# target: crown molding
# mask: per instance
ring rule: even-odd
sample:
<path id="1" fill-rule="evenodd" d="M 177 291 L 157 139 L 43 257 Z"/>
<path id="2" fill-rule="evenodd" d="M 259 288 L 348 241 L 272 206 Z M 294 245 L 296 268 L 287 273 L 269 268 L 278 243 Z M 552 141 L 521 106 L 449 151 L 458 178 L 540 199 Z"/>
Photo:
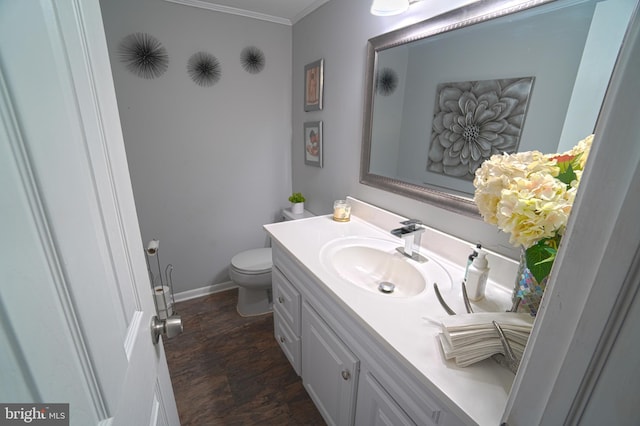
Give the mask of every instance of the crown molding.
<path id="1" fill-rule="evenodd" d="M 313 3 L 303 10 L 297 14 L 296 14 L 292 20 L 292 24 L 296 23 L 301 19 L 329 1 L 330 0 L 315 0 Z"/>
<path id="2" fill-rule="evenodd" d="M 208 2 L 200 0 L 164 0 L 168 2 L 214 11 L 237 15 L 267 21 L 284 25 L 292 26 L 293 24 L 291 20 L 284 18 L 237 8 Z"/>
<path id="3" fill-rule="evenodd" d="M 168 2 L 214 11 L 248 17 L 289 26 L 291 26 L 310 13 L 329 1 L 330 0 L 315 0 L 314 2 L 297 14 L 291 19 L 261 13 L 214 3 L 202 0 L 164 0 Z"/>

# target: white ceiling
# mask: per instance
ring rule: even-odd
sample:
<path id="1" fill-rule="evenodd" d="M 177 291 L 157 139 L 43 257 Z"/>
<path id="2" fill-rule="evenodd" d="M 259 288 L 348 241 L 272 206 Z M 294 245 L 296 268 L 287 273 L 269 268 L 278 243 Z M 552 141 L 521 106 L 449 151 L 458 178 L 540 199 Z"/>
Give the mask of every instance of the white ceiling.
<path id="1" fill-rule="evenodd" d="M 311 12 L 330 0 L 165 0 L 170 2 L 211 10 L 239 15 L 287 25 L 292 25 Z"/>

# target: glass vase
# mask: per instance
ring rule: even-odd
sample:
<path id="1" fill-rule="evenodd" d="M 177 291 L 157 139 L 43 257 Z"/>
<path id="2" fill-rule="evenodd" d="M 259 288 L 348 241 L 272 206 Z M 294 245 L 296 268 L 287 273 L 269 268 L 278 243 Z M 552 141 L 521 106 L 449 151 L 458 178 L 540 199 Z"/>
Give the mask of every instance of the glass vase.
<path id="1" fill-rule="evenodd" d="M 546 274 L 539 282 L 533 275 L 527 263 L 527 252 L 525 248 L 521 246 L 520 255 L 520 259 L 513 292 L 512 297 L 512 311 L 517 312 L 523 312 L 530 313 L 533 317 L 537 314 L 550 274 Z"/>

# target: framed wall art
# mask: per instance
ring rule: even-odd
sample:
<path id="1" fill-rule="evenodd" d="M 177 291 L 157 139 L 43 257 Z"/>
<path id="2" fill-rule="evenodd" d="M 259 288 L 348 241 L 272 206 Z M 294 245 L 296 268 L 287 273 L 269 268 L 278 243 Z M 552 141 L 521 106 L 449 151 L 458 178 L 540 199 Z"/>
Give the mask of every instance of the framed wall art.
<path id="1" fill-rule="evenodd" d="M 323 159 L 322 135 L 322 121 L 317 121 L 313 122 L 304 122 L 304 152 L 305 164 L 322 168 L 323 164 L 322 157 Z"/>
<path id="2" fill-rule="evenodd" d="M 486 160 L 495 154 L 516 152 L 518 148 L 534 80 L 533 76 L 513 78 L 488 80 L 442 83 L 437 86 L 431 137 L 427 165 L 427 171 L 451 177 L 473 181 L 476 169 Z"/>
<path id="3" fill-rule="evenodd" d="M 313 111 L 322 110 L 323 106 L 323 68 L 324 60 L 320 59 L 305 66 L 304 79 L 305 79 L 304 94 L 304 111 Z"/>

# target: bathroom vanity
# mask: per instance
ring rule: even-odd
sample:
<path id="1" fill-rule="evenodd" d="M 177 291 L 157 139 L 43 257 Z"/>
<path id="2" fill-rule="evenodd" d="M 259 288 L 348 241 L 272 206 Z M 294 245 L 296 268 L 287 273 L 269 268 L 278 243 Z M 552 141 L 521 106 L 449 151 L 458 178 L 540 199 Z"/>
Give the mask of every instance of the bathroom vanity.
<path id="1" fill-rule="evenodd" d="M 357 263 L 369 258 L 367 250 L 376 245 L 403 246 L 402 240 L 389 233 L 404 218 L 350 198 L 353 207 L 351 222 L 337 223 L 329 216 L 321 216 L 283 223 L 264 225 L 273 242 L 273 288 L 275 337 L 294 369 L 302 378 L 304 386 L 328 424 L 343 425 L 460 425 L 465 424 L 498 425 L 515 375 L 490 359 L 464 369 L 445 359 L 437 339 L 440 327 L 436 320 L 447 315 L 434 296 L 433 283 L 437 281 L 444 299 L 456 312 L 465 313 L 460 284 L 472 244 L 427 228 L 422 238 L 421 253 L 428 258 L 426 270 L 416 266 L 427 285 L 408 288 L 405 295 L 403 277 L 411 274 L 392 264 L 391 268 L 398 273 L 398 293 L 386 294 L 371 286 L 361 285 L 368 277 L 358 275 Z M 516 262 L 489 251 L 491 273 L 485 300 L 473 304 L 475 311 L 505 311 L 510 305 L 510 285 L 516 273 Z M 353 255 L 354 262 L 339 264 L 337 257 Z M 355 261 L 356 267 L 347 270 Z"/>

